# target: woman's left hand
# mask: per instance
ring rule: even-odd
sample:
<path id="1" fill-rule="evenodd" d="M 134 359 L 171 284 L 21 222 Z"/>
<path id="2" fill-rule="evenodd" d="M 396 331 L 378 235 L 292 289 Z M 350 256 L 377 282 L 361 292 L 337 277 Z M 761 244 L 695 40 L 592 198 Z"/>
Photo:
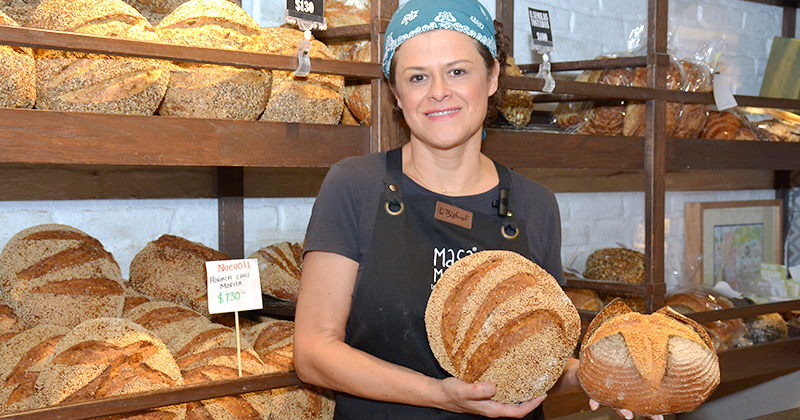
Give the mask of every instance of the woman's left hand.
<path id="1" fill-rule="evenodd" d="M 449 405 L 445 408 L 451 411 L 477 414 L 487 417 L 501 417 L 522 418 L 538 407 L 546 397 L 546 394 L 522 403 L 502 403 L 489 399 L 496 394 L 496 385 L 490 382 L 483 382 L 470 384 L 453 377 L 443 379 L 441 385 Z"/>
<path id="2" fill-rule="evenodd" d="M 634 418 L 634 413 L 628 410 L 624 409 L 614 410 L 619 416 L 624 418 L 630 420 Z M 593 412 L 600 408 L 601 404 L 591 398 L 589 404 Z M 652 420 L 663 420 L 663 416 L 661 415 L 648 416 Z"/>

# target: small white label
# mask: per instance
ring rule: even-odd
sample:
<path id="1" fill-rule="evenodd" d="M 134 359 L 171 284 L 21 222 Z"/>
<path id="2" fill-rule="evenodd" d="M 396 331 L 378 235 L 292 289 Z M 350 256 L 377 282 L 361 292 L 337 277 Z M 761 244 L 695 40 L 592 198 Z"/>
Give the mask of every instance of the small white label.
<path id="1" fill-rule="evenodd" d="M 713 80 L 713 93 L 717 109 L 720 111 L 736 107 L 738 104 L 724 78 L 722 74 L 718 71 L 714 73 Z"/>
<path id="2" fill-rule="evenodd" d="M 246 259 L 242 260 L 235 260 L 213 261 L 206 262 L 209 313 L 213 314 L 262 309 L 263 305 L 258 265 L 257 259 Z"/>

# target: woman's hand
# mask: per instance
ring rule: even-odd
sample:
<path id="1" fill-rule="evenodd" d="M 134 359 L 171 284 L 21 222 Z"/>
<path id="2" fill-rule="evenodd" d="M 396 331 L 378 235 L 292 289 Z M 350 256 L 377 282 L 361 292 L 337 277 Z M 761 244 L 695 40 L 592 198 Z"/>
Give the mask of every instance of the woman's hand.
<path id="1" fill-rule="evenodd" d="M 631 411 L 623 409 L 619 410 L 614 410 L 619 416 L 629 420 L 633 419 L 634 415 Z M 600 408 L 600 403 L 590 398 L 589 405 L 593 412 Z M 654 415 L 647 418 L 654 420 L 663 420 L 663 415 Z"/>
<path id="2" fill-rule="evenodd" d="M 450 376 L 440 382 L 445 402 L 445 409 L 456 412 L 477 414 L 491 418 L 501 417 L 522 418 L 538 407 L 546 397 L 546 394 L 523 403 L 515 404 L 497 402 L 490 399 L 496 392 L 496 385 L 490 382 L 483 382 L 471 384 Z"/>

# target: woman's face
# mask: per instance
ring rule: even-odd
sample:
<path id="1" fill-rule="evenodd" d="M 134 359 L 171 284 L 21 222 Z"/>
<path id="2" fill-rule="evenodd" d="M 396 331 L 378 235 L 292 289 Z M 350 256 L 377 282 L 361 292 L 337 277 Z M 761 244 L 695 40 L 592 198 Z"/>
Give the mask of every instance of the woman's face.
<path id="1" fill-rule="evenodd" d="M 417 35 L 404 42 L 395 53 L 395 96 L 411 131 L 411 136 L 435 148 L 448 149 L 458 146 L 471 139 L 481 140 L 482 125 L 487 113 L 488 99 L 498 88 L 499 65 L 496 61 L 493 70 L 488 72 L 474 40 L 469 36 L 453 30 L 434 30 Z"/>

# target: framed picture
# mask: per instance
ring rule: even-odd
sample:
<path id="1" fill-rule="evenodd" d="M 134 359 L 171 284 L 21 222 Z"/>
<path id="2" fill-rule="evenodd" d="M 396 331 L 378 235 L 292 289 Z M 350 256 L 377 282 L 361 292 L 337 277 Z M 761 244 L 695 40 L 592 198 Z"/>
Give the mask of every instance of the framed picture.
<path id="1" fill-rule="evenodd" d="M 753 201 L 685 203 L 685 243 L 684 262 L 703 260 L 691 274 L 693 284 L 711 287 L 723 279 L 735 290 L 748 289 L 750 284 L 757 283 L 760 279 L 760 263 L 771 263 L 780 264 L 782 257 L 782 200 L 758 200 Z"/>

